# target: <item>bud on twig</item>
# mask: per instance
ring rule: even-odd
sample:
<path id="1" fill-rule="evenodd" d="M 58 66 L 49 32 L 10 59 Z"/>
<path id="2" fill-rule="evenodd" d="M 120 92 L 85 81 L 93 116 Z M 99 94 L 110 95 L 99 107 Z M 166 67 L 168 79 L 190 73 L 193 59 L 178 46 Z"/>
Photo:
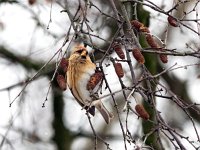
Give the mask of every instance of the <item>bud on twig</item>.
<path id="1" fill-rule="evenodd" d="M 121 63 L 114 63 L 114 65 L 115 71 L 118 77 L 121 78 L 124 76 L 124 73 Z"/>
<path id="2" fill-rule="evenodd" d="M 65 77 L 62 75 L 57 75 L 56 79 L 59 86 L 61 90 L 65 91 L 67 89 Z"/>
<path id="3" fill-rule="evenodd" d="M 62 70 L 65 74 L 67 72 L 68 64 L 68 60 L 64 58 L 62 58 L 59 66 Z"/>
<path id="4" fill-rule="evenodd" d="M 174 27 L 178 27 L 179 25 L 179 24 L 176 19 L 171 16 L 170 16 L 166 19 L 168 19 L 168 23 L 172 26 Z"/>
<path id="5" fill-rule="evenodd" d="M 119 57 L 119 58 L 124 59 L 125 59 L 125 55 L 122 49 L 120 44 L 118 43 L 113 43 L 112 47 L 113 47 L 116 53 Z"/>
<path id="6" fill-rule="evenodd" d="M 132 51 L 133 57 L 139 62 L 137 63 L 144 64 L 145 61 L 144 57 L 141 52 L 138 48 L 134 48 Z"/>
<path id="7" fill-rule="evenodd" d="M 138 103 L 135 107 L 136 112 L 140 115 L 140 117 L 146 120 L 150 119 L 148 118 L 150 117 L 148 113 L 143 106 L 144 105 L 139 104 Z"/>
<path id="8" fill-rule="evenodd" d="M 102 72 L 99 71 L 95 73 L 91 76 L 89 82 L 88 80 L 87 89 L 89 90 L 93 90 L 100 81 L 102 80 L 103 76 Z"/>

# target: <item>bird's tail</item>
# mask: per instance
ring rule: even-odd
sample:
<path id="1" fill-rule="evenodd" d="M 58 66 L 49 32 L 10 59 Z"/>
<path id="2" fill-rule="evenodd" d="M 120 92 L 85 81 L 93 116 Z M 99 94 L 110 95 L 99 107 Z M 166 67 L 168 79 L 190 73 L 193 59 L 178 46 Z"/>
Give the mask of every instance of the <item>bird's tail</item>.
<path id="1" fill-rule="evenodd" d="M 95 106 L 99 111 L 103 117 L 107 124 L 109 124 L 111 119 L 115 116 L 107 110 L 101 101 L 100 101 L 96 103 L 95 102 Z"/>

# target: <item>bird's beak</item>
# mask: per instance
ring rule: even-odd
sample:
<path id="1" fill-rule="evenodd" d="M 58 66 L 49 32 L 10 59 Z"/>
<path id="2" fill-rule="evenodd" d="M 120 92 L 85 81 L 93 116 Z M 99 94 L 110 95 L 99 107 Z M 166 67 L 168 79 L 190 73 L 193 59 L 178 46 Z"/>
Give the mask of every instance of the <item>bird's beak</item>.
<path id="1" fill-rule="evenodd" d="M 81 54 L 81 59 L 86 59 L 87 55 L 87 51 L 83 51 Z"/>

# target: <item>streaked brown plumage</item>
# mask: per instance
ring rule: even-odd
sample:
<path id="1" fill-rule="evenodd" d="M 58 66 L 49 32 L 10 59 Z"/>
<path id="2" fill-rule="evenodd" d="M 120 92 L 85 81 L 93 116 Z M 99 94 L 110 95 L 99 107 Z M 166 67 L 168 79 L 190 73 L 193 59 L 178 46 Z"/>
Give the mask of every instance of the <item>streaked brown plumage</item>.
<path id="1" fill-rule="evenodd" d="M 100 100 L 93 103 L 93 99 L 90 97 L 90 93 L 87 89 L 87 84 L 90 79 L 90 77 L 94 74 L 96 69 L 96 65 L 92 62 L 88 54 L 88 53 L 87 49 L 83 46 L 79 46 L 81 45 L 77 46 L 76 46 L 72 52 L 72 53 L 69 58 L 69 62 L 67 74 L 67 83 L 73 95 L 79 104 L 87 110 L 88 110 L 90 114 L 95 115 L 95 107 L 98 109 L 106 122 L 107 123 L 109 123 L 111 118 L 113 118 L 113 116 L 105 107 Z"/>

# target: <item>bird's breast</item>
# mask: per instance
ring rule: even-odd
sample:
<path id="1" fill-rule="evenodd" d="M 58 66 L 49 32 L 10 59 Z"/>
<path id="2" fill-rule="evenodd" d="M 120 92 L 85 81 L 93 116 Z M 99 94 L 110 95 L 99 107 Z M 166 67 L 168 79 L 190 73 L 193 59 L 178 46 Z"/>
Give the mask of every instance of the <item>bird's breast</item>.
<path id="1" fill-rule="evenodd" d="M 90 68 L 92 69 L 87 69 L 87 71 L 81 74 L 80 77 L 80 78 L 77 83 L 77 88 L 79 89 L 81 97 L 82 97 L 83 101 L 88 102 L 86 101 L 90 101 L 91 102 L 92 100 L 90 96 L 90 93 L 87 89 L 87 85 L 90 79 L 91 75 L 93 75 L 95 73 L 95 69 Z"/>
<path id="2" fill-rule="evenodd" d="M 81 103 L 84 105 L 88 106 L 92 100 L 90 96 L 90 92 L 87 90 L 87 86 L 88 82 L 89 81 L 91 76 L 95 73 L 96 65 L 90 61 L 87 61 L 83 63 L 78 62 L 73 59 L 71 61 L 69 58 L 69 63 L 67 75 L 67 81 L 68 85 L 76 99 Z"/>

